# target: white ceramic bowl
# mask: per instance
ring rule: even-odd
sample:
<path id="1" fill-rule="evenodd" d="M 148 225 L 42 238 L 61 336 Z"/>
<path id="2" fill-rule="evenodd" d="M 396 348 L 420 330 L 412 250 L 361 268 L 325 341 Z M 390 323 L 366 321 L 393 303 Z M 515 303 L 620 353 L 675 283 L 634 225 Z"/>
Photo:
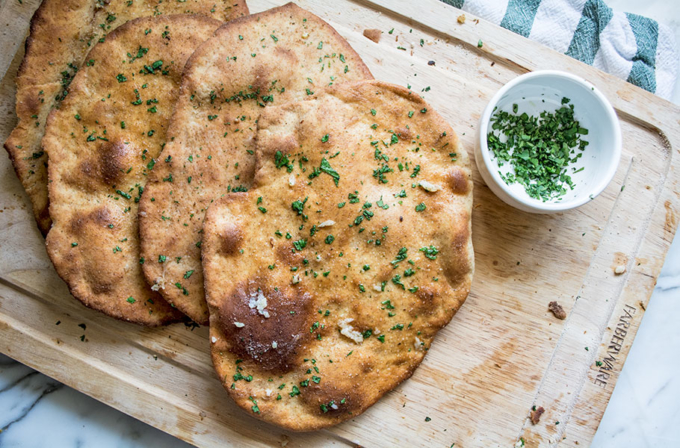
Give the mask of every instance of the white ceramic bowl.
<path id="1" fill-rule="evenodd" d="M 583 79 L 568 73 L 557 71 L 536 71 L 515 78 L 497 92 L 486 107 L 478 125 L 475 153 L 476 164 L 487 186 L 502 200 L 512 206 L 529 213 L 553 213 L 576 208 L 593 199 L 602 192 L 614 176 L 620 160 L 622 141 L 619 121 L 612 106 L 600 91 Z M 567 193 L 560 198 L 544 202 L 529 196 L 520 183 L 506 184 L 499 174 L 499 166 L 487 144 L 487 136 L 490 126 L 490 119 L 496 109 L 512 112 L 513 104 L 518 104 L 518 114 L 525 112 L 531 116 L 536 116 L 544 110 L 553 111 L 559 108 L 563 97 L 567 97 L 574 106 L 574 116 L 589 133 L 581 138 L 589 142 L 582 156 L 576 163 L 572 163 L 567 171 L 575 185 L 573 191 L 567 187 Z M 506 163 L 500 168 L 503 173 L 512 172 L 511 164 Z M 584 167 L 582 171 L 572 174 L 572 166 L 578 169 Z"/>

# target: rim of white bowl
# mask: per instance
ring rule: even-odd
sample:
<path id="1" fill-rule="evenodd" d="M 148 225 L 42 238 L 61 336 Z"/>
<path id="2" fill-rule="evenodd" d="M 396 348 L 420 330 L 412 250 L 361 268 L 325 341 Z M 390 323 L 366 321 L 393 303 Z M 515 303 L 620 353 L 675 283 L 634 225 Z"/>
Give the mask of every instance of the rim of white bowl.
<path id="1" fill-rule="evenodd" d="M 484 110 L 480 123 L 479 141 L 484 162 L 495 182 L 502 190 L 512 198 L 522 204 L 533 209 L 553 212 L 564 211 L 579 207 L 596 197 L 606 188 L 613 178 L 619 166 L 622 149 L 622 138 L 619 119 L 615 111 L 605 96 L 594 86 L 584 79 L 573 74 L 557 70 L 541 70 L 520 75 L 503 86 L 492 98 Z M 519 84 L 529 79 L 541 77 L 555 77 L 567 79 L 581 85 L 592 93 L 604 107 L 608 120 L 613 126 L 615 133 L 613 137 L 613 150 L 604 176 L 591 191 L 590 195 L 578 200 L 563 202 L 552 202 L 538 203 L 529 201 L 513 192 L 500 176 L 496 169 L 492 169 L 494 163 L 491 159 L 487 141 L 487 134 L 491 116 L 500 99 L 509 91 Z"/>

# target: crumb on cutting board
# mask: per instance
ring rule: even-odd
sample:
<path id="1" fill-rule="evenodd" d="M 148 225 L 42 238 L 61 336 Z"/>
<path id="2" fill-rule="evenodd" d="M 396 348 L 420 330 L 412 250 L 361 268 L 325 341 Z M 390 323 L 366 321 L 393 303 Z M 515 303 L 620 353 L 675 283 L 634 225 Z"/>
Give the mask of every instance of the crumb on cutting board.
<path id="1" fill-rule="evenodd" d="M 558 319 L 563 320 L 567 317 L 567 315 L 563 308 L 558 302 L 554 301 L 552 301 L 551 303 L 550 301 L 548 308 L 551 313 Z"/>
<path id="2" fill-rule="evenodd" d="M 366 29 L 363 31 L 363 35 L 367 38 L 375 42 L 375 43 L 379 43 L 381 36 L 381 30 L 377 29 Z"/>
<path id="3" fill-rule="evenodd" d="M 462 14 L 458 16 L 457 21 L 460 24 L 464 24 L 466 20 L 466 16 L 463 14 Z"/>
<path id="4" fill-rule="evenodd" d="M 534 425 L 538 424 L 542 415 L 545 411 L 546 410 L 542 407 L 538 407 L 538 408 L 533 409 L 530 414 L 530 418 L 533 425 Z"/>

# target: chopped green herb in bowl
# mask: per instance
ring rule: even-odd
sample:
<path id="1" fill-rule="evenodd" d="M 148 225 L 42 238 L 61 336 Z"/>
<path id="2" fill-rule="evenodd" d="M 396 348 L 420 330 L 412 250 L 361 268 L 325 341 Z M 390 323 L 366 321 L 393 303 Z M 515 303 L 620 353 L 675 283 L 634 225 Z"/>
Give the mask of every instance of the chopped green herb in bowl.
<path id="1" fill-rule="evenodd" d="M 481 175 L 488 187 L 505 203 L 529 213 L 551 213 L 568 210 L 593 201 L 605 188 L 613 178 L 619 164 L 622 143 L 620 127 L 616 113 L 602 93 L 583 79 L 565 72 L 553 71 L 539 71 L 517 77 L 497 92 L 486 107 L 480 119 L 475 151 L 475 159 Z"/>
<path id="2" fill-rule="evenodd" d="M 503 174 L 499 169 L 499 175 L 508 184 L 519 183 L 532 198 L 544 201 L 559 199 L 567 193 L 567 188 L 573 191 L 574 185 L 570 174 L 584 170 L 583 166 L 576 168 L 574 164 L 582 157 L 589 142 L 581 138 L 588 134 L 588 130 L 580 126 L 580 122 L 574 118 L 574 106 L 566 96 L 561 101 L 561 107 L 554 112 L 544 111 L 535 116 L 524 112 L 519 115 L 517 103 L 513 104 L 511 113 L 498 109 L 491 118 L 491 130 L 487 135 L 488 147 L 501 167 L 508 163 L 513 167 L 512 173 Z"/>

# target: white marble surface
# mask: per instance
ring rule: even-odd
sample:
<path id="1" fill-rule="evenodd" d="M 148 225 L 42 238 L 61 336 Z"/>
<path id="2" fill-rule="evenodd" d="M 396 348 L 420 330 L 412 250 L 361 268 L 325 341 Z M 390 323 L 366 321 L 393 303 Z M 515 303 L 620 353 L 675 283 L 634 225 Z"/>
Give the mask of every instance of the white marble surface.
<path id="1" fill-rule="evenodd" d="M 155 429 L 37 372 L 4 356 L 0 355 L 0 439 L 0 447 L 35 448 L 39 447 L 54 448 L 66 447 L 73 448 L 81 447 L 85 448 L 162 447 L 172 448 L 190 446 L 169 435 Z"/>
<path id="2" fill-rule="evenodd" d="M 592 446 L 598 448 L 639 447 L 680 447 L 680 326 L 676 323 L 680 312 L 680 238 L 676 237 L 667 258 L 656 288 L 616 387 Z M 0 448 L 64 447 L 103 448 L 152 447 L 183 448 L 189 445 L 117 411 L 0 354 Z M 608 4 L 615 9 L 648 16 L 671 26 L 680 43 L 680 0 L 609 0 Z M 680 80 L 677 84 L 672 101 L 680 105 Z"/>

